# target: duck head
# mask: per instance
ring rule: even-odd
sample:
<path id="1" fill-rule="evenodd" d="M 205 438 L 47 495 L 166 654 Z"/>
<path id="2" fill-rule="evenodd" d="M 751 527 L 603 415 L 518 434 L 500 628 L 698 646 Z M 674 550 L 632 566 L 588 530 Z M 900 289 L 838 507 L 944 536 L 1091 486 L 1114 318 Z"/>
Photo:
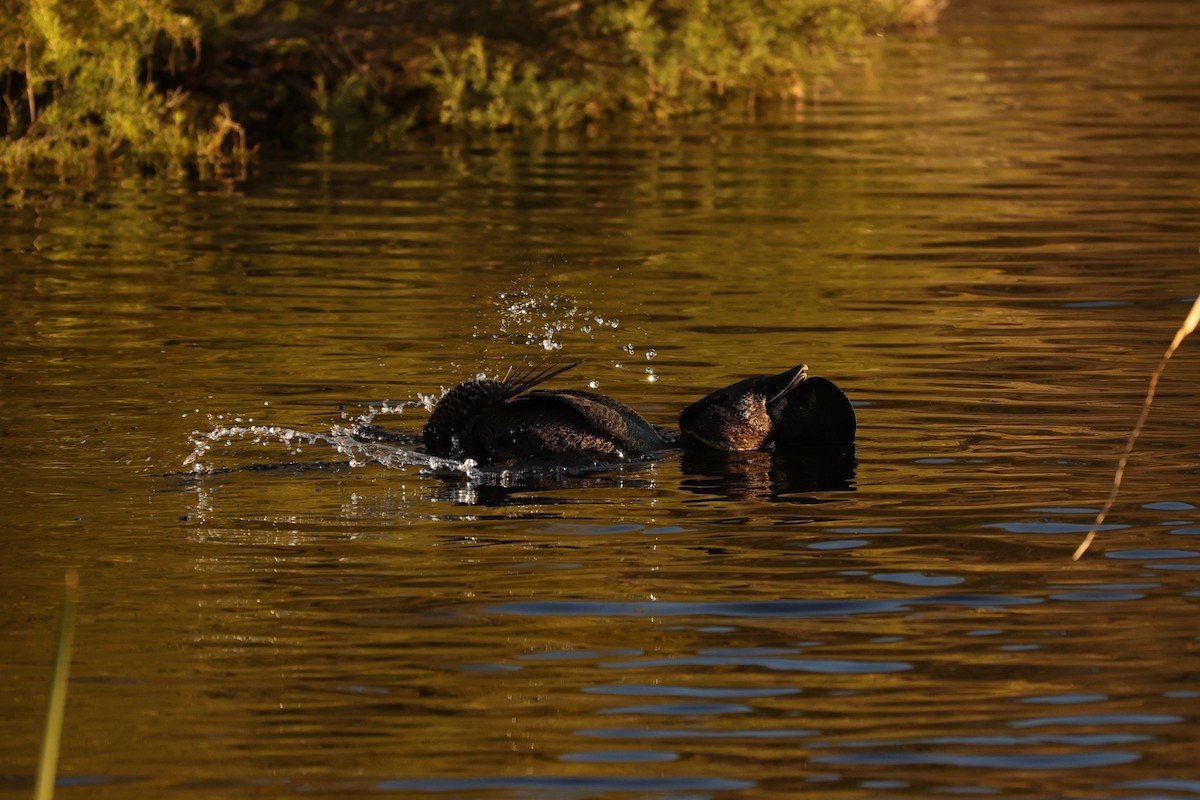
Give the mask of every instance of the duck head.
<path id="1" fill-rule="evenodd" d="M 683 410 L 680 416 L 680 429 L 685 438 L 719 450 L 738 451 L 809 445 L 845 445 L 854 442 L 856 423 L 853 407 L 841 389 L 827 379 L 808 376 L 807 365 L 802 364 L 779 374 L 749 378 L 714 392 Z"/>

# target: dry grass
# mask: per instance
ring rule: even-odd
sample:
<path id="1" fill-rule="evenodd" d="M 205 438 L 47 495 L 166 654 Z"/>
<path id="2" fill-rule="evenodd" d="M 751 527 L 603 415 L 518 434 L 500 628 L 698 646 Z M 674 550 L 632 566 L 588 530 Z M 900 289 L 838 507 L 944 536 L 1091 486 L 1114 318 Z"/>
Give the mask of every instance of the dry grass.
<path id="1" fill-rule="evenodd" d="M 1117 497 L 1127 464 L 1136 442 L 1147 420 L 1157 386 L 1169 360 L 1185 338 L 1196 329 L 1200 321 L 1200 297 L 1198 295 L 1190 312 L 1179 329 L 1151 377 L 1139 417 L 1127 441 L 1117 466 L 1110 492 L 1091 529 L 1073 554 L 1073 560 L 1078 560 L 1088 549 L 1094 540 L 1097 532 L 1114 504 Z"/>

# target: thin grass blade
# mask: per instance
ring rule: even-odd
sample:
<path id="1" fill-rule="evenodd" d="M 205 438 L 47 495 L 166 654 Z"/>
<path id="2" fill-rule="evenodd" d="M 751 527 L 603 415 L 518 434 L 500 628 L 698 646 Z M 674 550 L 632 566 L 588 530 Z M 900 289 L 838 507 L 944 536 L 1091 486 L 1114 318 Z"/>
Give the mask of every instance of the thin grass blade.
<path id="1" fill-rule="evenodd" d="M 1169 360 L 1185 338 L 1200 325 L 1200 296 L 1197 296 L 1190 313 L 1176 333 L 1174 338 L 1151 377 L 1139 417 L 1127 441 L 1116 468 L 1110 492 L 1092 527 L 1083 541 L 1074 552 L 1072 559 L 1077 560 L 1086 552 L 1094 540 L 1097 532 L 1115 503 L 1131 453 L 1138 438 L 1147 420 L 1159 381 Z"/>
<path id="2" fill-rule="evenodd" d="M 53 797 L 56 779 L 58 759 L 65 715 L 65 705 L 74 631 L 75 611 L 75 600 L 78 589 L 78 573 L 74 570 L 69 570 L 64 578 L 66 586 L 49 699 L 47 705 L 46 719 L 34 796 L 36 800 L 49 800 Z"/>

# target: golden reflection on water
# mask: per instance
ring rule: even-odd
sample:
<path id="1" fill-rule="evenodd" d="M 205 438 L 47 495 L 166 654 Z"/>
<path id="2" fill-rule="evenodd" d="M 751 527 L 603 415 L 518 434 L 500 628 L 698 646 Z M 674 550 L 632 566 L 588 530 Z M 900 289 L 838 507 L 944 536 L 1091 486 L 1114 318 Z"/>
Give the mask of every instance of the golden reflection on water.
<path id="1" fill-rule="evenodd" d="M 1114 513 L 1087 560 L 1068 561 L 1100 502 L 1153 366 L 1196 292 L 1196 25 L 1184 4 L 962 0 L 933 40 L 884 43 L 799 114 L 667 132 L 407 149 L 370 164 L 272 164 L 239 185 L 188 186 L 141 182 L 29 187 L 0 222 L 3 309 L 0 492 L 9 547 L 0 582 L 4 602 L 3 780 L 22 788 L 31 779 L 61 572 L 77 567 L 83 581 L 59 789 L 96 797 L 374 793 L 482 797 L 792 797 L 798 792 L 909 796 L 981 790 L 1004 796 L 1194 792 L 1196 507 L 1198 375 L 1188 341 L 1171 364 Z M 365 414 L 393 429 L 419 430 L 422 398 L 475 373 L 538 358 L 582 360 L 560 385 L 611 392 L 662 425 L 712 387 L 802 362 L 843 386 L 858 405 L 860 441 L 847 459 L 681 453 L 652 464 L 501 489 L 375 466 L 351 467 L 332 447 L 217 437 L 200 476 L 183 465 L 193 436 L 229 426 L 275 426 L 325 435 Z"/>

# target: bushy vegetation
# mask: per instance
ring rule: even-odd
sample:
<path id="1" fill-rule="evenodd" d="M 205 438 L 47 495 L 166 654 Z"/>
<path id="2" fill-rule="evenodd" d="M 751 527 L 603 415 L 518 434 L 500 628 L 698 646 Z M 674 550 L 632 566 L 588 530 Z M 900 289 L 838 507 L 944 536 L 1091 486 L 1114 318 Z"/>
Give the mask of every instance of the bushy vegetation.
<path id="1" fill-rule="evenodd" d="M 68 0 L 3 0 L 4 12 L 0 27 L 0 71 L 3 75 L 5 114 L 2 123 L 2 162 L 7 168 L 40 162 L 86 165 L 129 155 L 146 162 L 176 162 L 199 159 L 212 163 L 244 154 L 243 133 L 226 106 L 214 112 L 197 103 L 185 92 L 160 85 L 158 72 L 187 64 L 200 49 L 200 30 L 194 18 L 168 10 L 166 0 L 144 3 L 133 0 L 102 0 L 79 2 Z"/>
<path id="2" fill-rule="evenodd" d="M 0 66 L 6 115 L 0 121 L 0 163 L 9 169 L 41 161 L 60 164 L 133 163 L 149 168 L 186 165 L 215 166 L 247 158 L 248 144 L 274 146 L 386 145 L 415 127 L 478 129 L 565 128 L 591 124 L 622 113 L 654 122 L 721 107 L 732 99 L 752 103 L 763 97 L 801 98 L 811 78 L 869 31 L 932 23 L 943 0 L 601 0 L 246 0 L 0 0 Z"/>

